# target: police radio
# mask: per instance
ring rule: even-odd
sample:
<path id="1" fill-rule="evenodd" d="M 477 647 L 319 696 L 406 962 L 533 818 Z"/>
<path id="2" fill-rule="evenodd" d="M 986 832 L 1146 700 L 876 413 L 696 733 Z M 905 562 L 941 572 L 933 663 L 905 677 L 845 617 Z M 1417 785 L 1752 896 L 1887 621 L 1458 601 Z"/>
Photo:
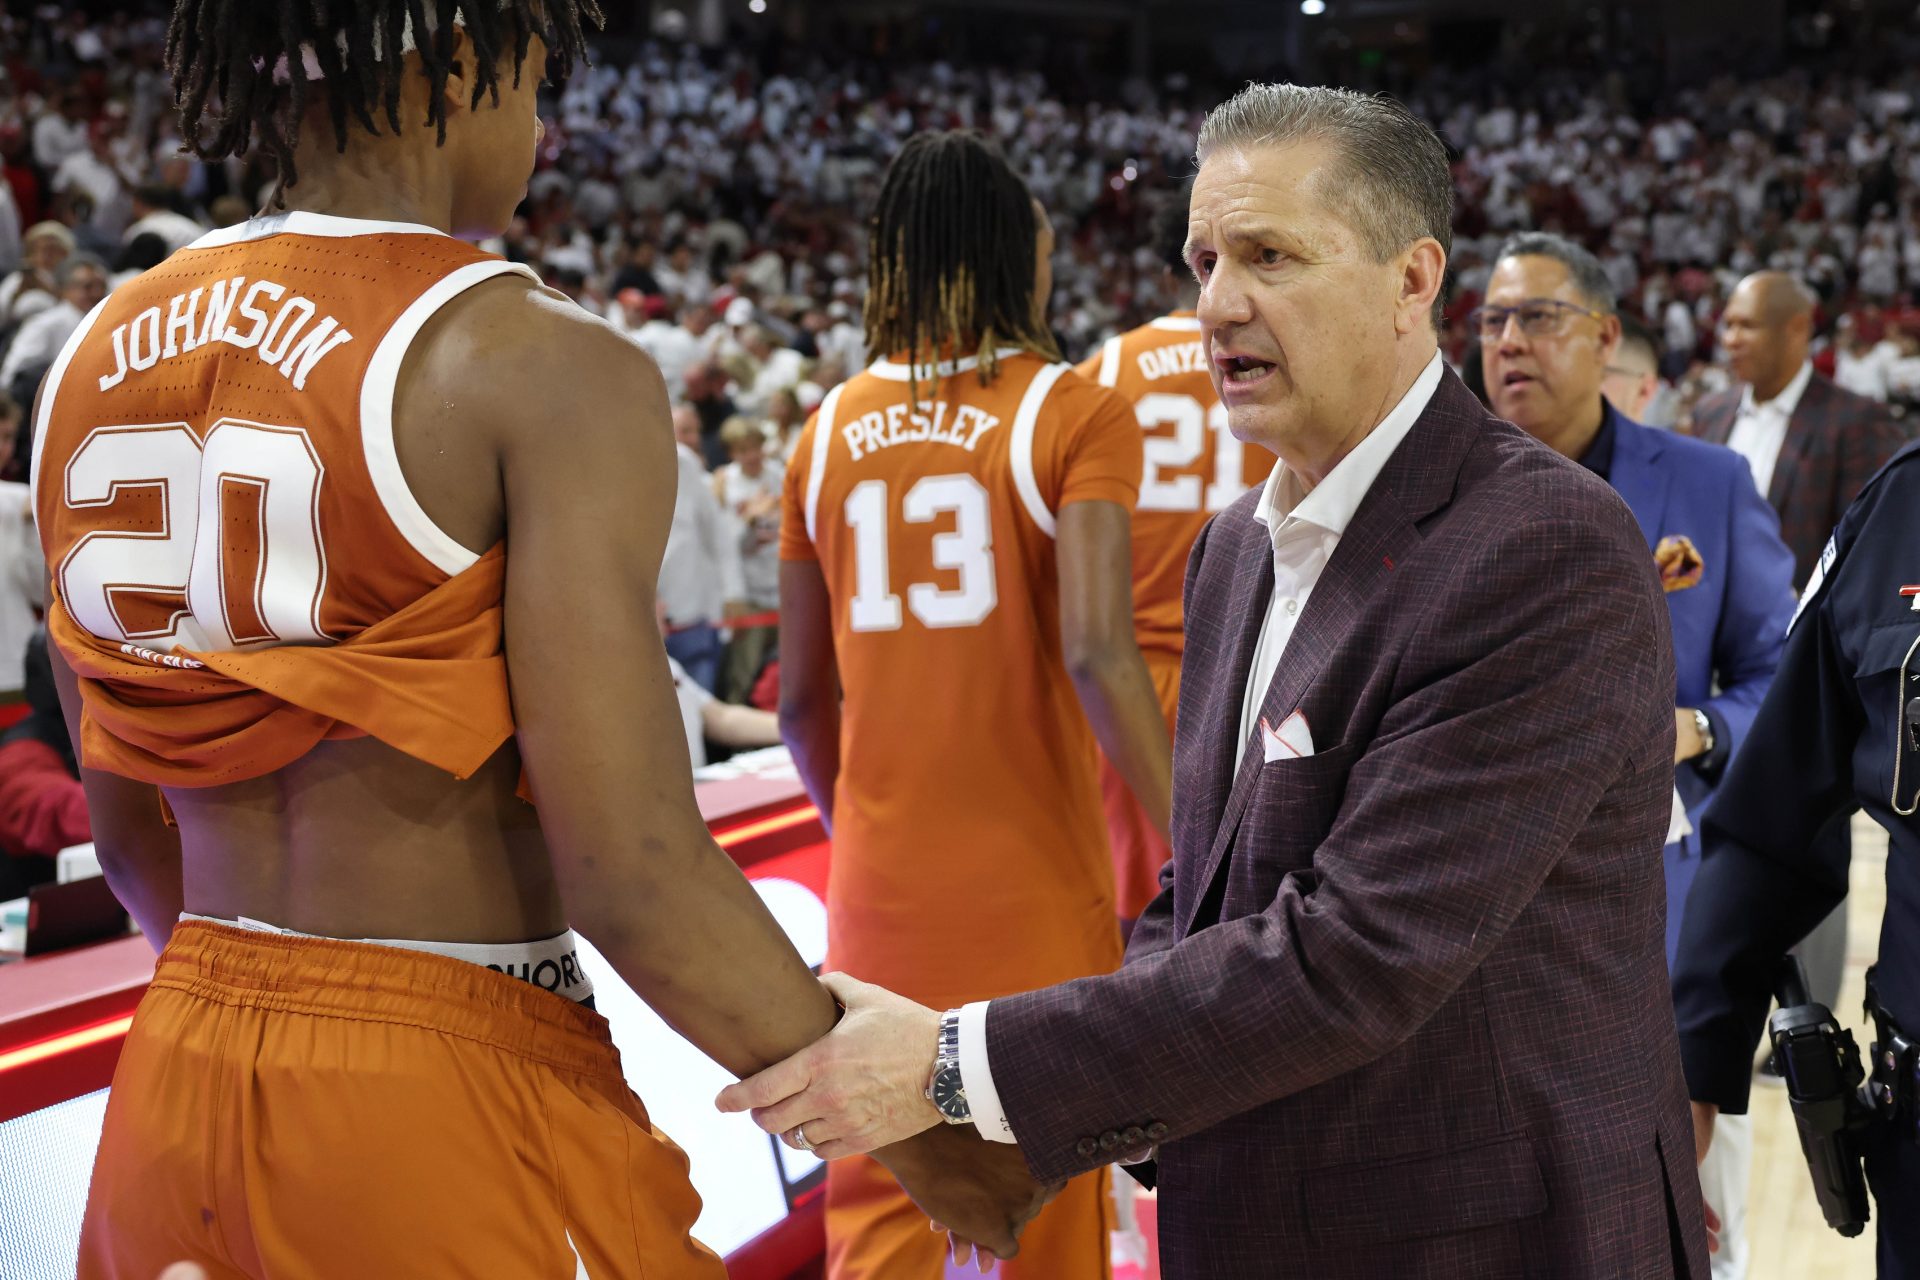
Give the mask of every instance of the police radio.
<path id="1" fill-rule="evenodd" d="M 1810 1000 L 1799 959 L 1785 956 L 1776 975 L 1776 995 L 1780 1007 L 1770 1018 L 1769 1031 L 1775 1064 L 1786 1085 L 1803 1152 L 1811 1171 L 1816 1195 L 1827 1224 L 1848 1238 L 1861 1234 L 1871 1214 L 1858 1139 L 1859 1131 L 1876 1118 L 1876 1111 L 1860 1090 L 1865 1074 L 1852 1032 L 1839 1026 L 1828 1008 Z"/>

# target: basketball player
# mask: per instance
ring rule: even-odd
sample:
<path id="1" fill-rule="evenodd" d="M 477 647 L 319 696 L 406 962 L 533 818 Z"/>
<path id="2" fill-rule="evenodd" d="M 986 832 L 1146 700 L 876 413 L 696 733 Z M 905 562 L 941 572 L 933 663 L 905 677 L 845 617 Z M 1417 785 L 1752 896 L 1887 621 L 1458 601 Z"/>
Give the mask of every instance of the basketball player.
<path id="1" fill-rule="evenodd" d="M 676 476 L 662 379 L 641 350 L 516 267 L 454 239 L 503 229 L 533 167 L 538 68 L 577 59 L 594 0 L 323 4 L 307 0 L 179 0 L 167 43 L 187 139 L 209 160 L 244 153 L 255 136 L 280 165 L 279 212 L 204 237 L 97 306 L 56 359 L 36 408 L 34 501 L 52 578 L 57 677 L 78 744 L 102 868 L 162 954 L 119 1063 L 89 1197 L 78 1268 L 81 1277 L 148 1277 L 184 1257 L 216 1276 L 722 1277 L 721 1264 L 688 1234 L 699 1209 L 684 1160 L 629 1091 L 568 926 L 574 923 L 665 1019 L 735 1073 L 771 1062 L 829 1029 L 834 1006 L 699 819 L 653 602 Z M 890 1157 L 909 1186 L 988 1145 L 969 1140 Z"/>
<path id="2" fill-rule="evenodd" d="M 1134 628 L 1172 740 L 1184 639 L 1182 595 L 1187 558 L 1203 525 L 1253 485 L 1262 483 L 1275 462 L 1272 453 L 1261 446 L 1244 446 L 1233 435 L 1207 369 L 1196 314 L 1197 284 L 1184 258 L 1188 203 L 1185 189 L 1153 221 L 1154 247 L 1165 265 L 1164 286 L 1180 303 L 1171 313 L 1109 340 L 1077 371 L 1118 391 L 1132 404 L 1144 437 L 1144 467 L 1132 527 Z M 1159 892 L 1159 872 L 1171 855 L 1164 826 L 1156 826 L 1110 761 L 1102 759 L 1101 782 L 1115 871 L 1118 912 L 1127 929 Z"/>
<path id="3" fill-rule="evenodd" d="M 1045 318 L 1053 235 L 1045 215 L 995 147 L 978 134 L 959 131 L 913 137 L 888 168 L 870 230 L 866 346 L 888 355 L 829 394 L 798 441 L 784 489 L 781 592 L 782 728 L 835 840 L 828 899 L 831 966 L 948 1009 L 1035 983 L 1111 970 L 1120 959 L 1094 737 L 1164 831 L 1169 800 L 1169 740 L 1131 629 L 1129 517 L 1141 474 L 1140 432 L 1126 403 L 1060 364 Z M 833 1280 L 919 1280 L 940 1275 L 942 1245 L 883 1169 L 858 1156 L 828 1165 L 828 1271 Z M 1111 1208 L 1101 1173 L 1074 1182 L 1029 1227 L 1010 1277 L 1074 1280 L 1107 1275 Z M 941 1109 L 956 1124 L 967 1118 L 963 1098 Z"/>

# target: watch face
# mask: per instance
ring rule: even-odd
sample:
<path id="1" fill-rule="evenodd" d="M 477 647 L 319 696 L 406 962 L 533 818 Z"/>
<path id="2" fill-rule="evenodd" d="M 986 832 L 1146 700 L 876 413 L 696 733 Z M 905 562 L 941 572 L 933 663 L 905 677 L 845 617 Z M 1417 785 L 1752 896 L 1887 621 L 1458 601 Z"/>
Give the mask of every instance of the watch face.
<path id="1" fill-rule="evenodd" d="M 942 1069 L 935 1074 L 932 1084 L 932 1099 L 937 1109 L 946 1117 L 953 1120 L 964 1120 L 970 1118 L 970 1111 L 958 1066 L 949 1066 Z"/>

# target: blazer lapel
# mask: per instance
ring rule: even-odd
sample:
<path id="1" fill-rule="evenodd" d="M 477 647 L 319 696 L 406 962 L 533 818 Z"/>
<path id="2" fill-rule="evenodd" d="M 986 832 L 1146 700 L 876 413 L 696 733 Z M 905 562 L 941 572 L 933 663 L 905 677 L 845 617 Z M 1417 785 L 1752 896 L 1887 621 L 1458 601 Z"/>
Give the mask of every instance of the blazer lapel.
<path id="1" fill-rule="evenodd" d="M 1806 406 L 1804 393 L 1802 401 L 1790 419 L 1769 483 L 1768 500 L 1777 512 L 1784 512 L 1796 481 L 1805 466 L 1813 429 L 1804 413 Z"/>
<path id="2" fill-rule="evenodd" d="M 1216 683 L 1204 708 L 1208 723 L 1233 727 L 1199 736 L 1209 754 L 1205 775 L 1205 796 L 1215 807 L 1196 828 L 1202 831 L 1218 831 L 1230 799 L 1240 757 L 1237 728 L 1258 639 L 1270 602 L 1274 583 L 1271 536 L 1266 525 L 1252 520 L 1243 530 L 1231 587 L 1237 624 L 1222 682 Z M 1176 918 L 1189 921 L 1208 881 L 1194 879 L 1188 866 L 1176 862 Z M 1209 853 L 1202 861 L 1210 868 L 1213 859 Z"/>
<path id="3" fill-rule="evenodd" d="M 1391 565 L 1412 554 L 1421 538 L 1414 523 L 1445 503 L 1471 435 L 1487 415 L 1451 373 L 1447 373 L 1421 419 L 1397 449 L 1355 513 L 1313 589 L 1260 704 L 1260 712 L 1252 731 L 1243 739 L 1238 737 L 1239 714 L 1258 633 L 1272 599 L 1271 547 L 1263 547 L 1260 590 L 1242 631 L 1233 671 L 1238 684 L 1221 691 L 1215 710 L 1222 726 L 1216 740 L 1229 755 L 1238 748 L 1233 784 L 1209 849 L 1189 880 L 1190 891 L 1177 907 L 1178 937 L 1188 934 L 1224 861 L 1265 762 L 1259 718 L 1276 725 L 1298 707 L 1378 593 L 1390 587 Z M 1478 412 L 1477 417 L 1463 412 L 1462 400 Z M 1223 772 L 1230 760 L 1219 760 Z"/>
<path id="4" fill-rule="evenodd" d="M 1724 445 L 1728 442 L 1733 422 L 1737 419 L 1739 400 L 1736 394 L 1725 403 L 1716 403 L 1695 413 L 1696 436 L 1709 442 Z"/>
<path id="5" fill-rule="evenodd" d="M 1615 456 L 1609 478 L 1612 486 L 1632 511 L 1651 549 L 1657 545 L 1666 521 L 1665 513 L 1670 483 L 1669 470 L 1658 463 L 1664 447 L 1657 432 L 1615 415 Z"/>

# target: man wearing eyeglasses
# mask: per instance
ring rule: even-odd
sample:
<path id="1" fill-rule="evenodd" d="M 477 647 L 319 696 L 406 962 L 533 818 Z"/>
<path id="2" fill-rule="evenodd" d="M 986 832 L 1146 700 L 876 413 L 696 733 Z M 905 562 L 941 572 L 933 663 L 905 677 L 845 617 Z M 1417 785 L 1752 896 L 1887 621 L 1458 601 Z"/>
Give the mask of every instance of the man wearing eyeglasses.
<path id="1" fill-rule="evenodd" d="M 1700 854 L 1694 827 L 1732 751 L 1747 731 L 1772 676 L 1792 609 L 1792 557 L 1780 536 L 1777 518 L 1752 483 L 1745 461 L 1729 449 L 1642 426 L 1603 398 L 1603 382 L 1622 342 L 1611 284 L 1599 262 L 1583 248 L 1555 234 L 1527 233 L 1509 238 L 1497 259 L 1483 307 L 1475 313 L 1488 395 L 1494 411 L 1609 482 L 1631 508 L 1662 568 L 1676 664 L 1676 811 L 1664 854 L 1667 889 L 1666 957 L 1671 969 L 1684 907 Z M 1735 1280 L 1745 1274 L 1744 1202 L 1751 1147 L 1747 1117 L 1727 1117 L 1702 1174 L 1703 1191 L 1723 1222 L 1719 1251 L 1712 1266 L 1716 1280 Z"/>

